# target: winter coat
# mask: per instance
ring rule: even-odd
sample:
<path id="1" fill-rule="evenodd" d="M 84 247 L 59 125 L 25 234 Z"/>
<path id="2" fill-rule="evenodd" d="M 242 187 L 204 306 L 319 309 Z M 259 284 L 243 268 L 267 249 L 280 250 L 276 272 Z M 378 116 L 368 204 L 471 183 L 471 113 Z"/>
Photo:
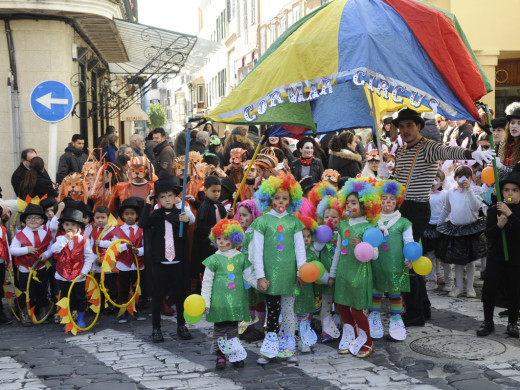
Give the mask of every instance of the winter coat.
<path id="1" fill-rule="evenodd" d="M 195 141 L 196 142 L 190 143 L 190 152 L 193 152 L 191 151 L 199 152 L 203 156 L 207 149 L 206 148 L 202 143 Z"/>
<path id="2" fill-rule="evenodd" d="M 164 177 L 173 175 L 173 161 L 175 157 L 174 151 L 169 145 L 168 141 L 164 141 L 158 145 L 154 149 L 155 162 L 154 160 L 155 173 L 159 179 Z"/>
<path id="3" fill-rule="evenodd" d="M 23 190 L 23 180 L 20 184 L 18 193 L 22 196 L 20 196 L 21 199 L 25 199 L 27 195 L 30 195 L 33 199 L 36 195 L 41 199 L 45 195 L 50 198 L 57 198 L 59 193 L 54 189 L 53 184 L 46 171 L 43 173 L 39 173 L 36 180 L 36 184 L 32 192 L 32 193 L 27 194 Z"/>
<path id="4" fill-rule="evenodd" d="M 180 156 L 185 155 L 185 151 L 187 138 L 187 132 L 188 131 L 184 130 L 183 131 L 179 133 L 176 137 L 174 144 L 174 151 L 177 156 Z"/>
<path id="5" fill-rule="evenodd" d="M 343 177 L 355 178 L 357 174 L 361 173 L 362 167 L 362 156 L 347 149 L 343 149 L 337 152 L 330 150 L 330 154 L 328 166 L 329 169 L 333 169 L 339 172 L 340 176 Z"/>
<path id="6" fill-rule="evenodd" d="M 111 163 L 116 164 L 117 162 L 116 154 L 118 150 L 118 149 L 115 145 L 111 144 L 107 147 L 102 150 L 102 155 L 104 155 L 104 160 Z"/>
<path id="7" fill-rule="evenodd" d="M 24 163 L 20 163 L 20 164 L 17 169 L 16 169 L 12 175 L 11 179 L 11 183 L 14 191 L 17 197 L 21 198 L 20 194 L 20 190 L 22 182 L 24 181 L 25 175 L 29 170 L 22 164 Z"/>
<path id="8" fill-rule="evenodd" d="M 81 150 L 74 148 L 70 142 L 66 149 L 64 154 L 60 157 L 56 177 L 57 183 L 61 183 L 64 178 L 68 175 L 75 172 L 80 173 L 88 157 L 88 155 Z"/>
<path id="9" fill-rule="evenodd" d="M 321 181 L 321 177 L 324 171 L 324 167 L 320 159 L 313 157 L 312 162 L 310 168 L 309 176 L 313 179 L 314 182 L 318 182 Z M 299 181 L 303 178 L 302 173 L 302 162 L 298 159 L 296 159 L 290 163 L 290 168 L 291 172 L 297 181 Z"/>

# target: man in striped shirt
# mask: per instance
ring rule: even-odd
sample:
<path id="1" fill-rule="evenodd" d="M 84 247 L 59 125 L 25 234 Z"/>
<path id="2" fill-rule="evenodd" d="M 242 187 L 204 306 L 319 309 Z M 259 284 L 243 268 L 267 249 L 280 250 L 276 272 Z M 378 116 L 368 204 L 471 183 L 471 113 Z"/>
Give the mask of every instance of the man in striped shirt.
<path id="1" fill-rule="evenodd" d="M 398 112 L 397 116 L 392 122 L 399 130 L 401 137 L 406 144 L 397 151 L 394 178 L 406 187 L 404 201 L 400 208 L 401 215 L 411 221 L 415 241 L 419 241 L 430 219 L 430 207 L 429 203 L 430 191 L 438 169 L 440 160 L 475 160 L 480 163 L 491 161 L 495 153 L 491 150 L 481 151 L 475 151 L 455 146 L 447 146 L 439 142 L 430 140 L 421 136 L 420 132 L 425 123 L 422 117 L 415 111 L 407 107 Z M 423 277 L 417 277 L 411 269 L 410 274 L 411 292 L 405 294 L 406 313 L 402 316 L 406 326 L 423 326 L 426 319 L 430 318 L 430 303 L 427 295 Z"/>

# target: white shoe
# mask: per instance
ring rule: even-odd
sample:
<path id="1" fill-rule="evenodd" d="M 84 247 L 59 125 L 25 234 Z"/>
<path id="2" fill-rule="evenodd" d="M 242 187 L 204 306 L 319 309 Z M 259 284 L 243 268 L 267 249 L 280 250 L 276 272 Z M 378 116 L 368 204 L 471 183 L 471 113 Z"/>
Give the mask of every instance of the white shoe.
<path id="1" fill-rule="evenodd" d="M 398 341 L 402 341 L 405 340 L 407 335 L 405 326 L 403 321 L 401 315 L 397 314 L 393 314 L 390 319 L 389 330 L 389 334 L 391 338 Z"/>
<path id="2" fill-rule="evenodd" d="M 384 334 L 384 331 L 380 313 L 379 311 L 372 311 L 368 316 L 371 337 L 374 339 L 379 339 L 383 338 Z"/>
<path id="3" fill-rule="evenodd" d="M 349 324 L 344 324 L 343 327 L 343 332 L 339 345 L 339 352 L 340 354 L 344 354 L 349 353 L 349 347 L 351 343 L 355 340 L 355 334 L 353 326 Z"/>
<path id="4" fill-rule="evenodd" d="M 277 334 L 273 332 L 268 332 L 265 337 L 262 344 L 260 351 L 261 355 L 269 359 L 273 358 L 278 355 L 279 349 L 279 340 Z M 262 364 L 267 364 L 266 362 Z M 261 364 L 263 363 L 258 363 Z"/>
<path id="5" fill-rule="evenodd" d="M 476 298 L 477 296 L 474 288 L 472 287 L 468 288 L 466 294 L 467 298 Z"/>
<path id="6" fill-rule="evenodd" d="M 358 336 L 354 341 L 350 343 L 349 348 L 350 353 L 355 356 L 359 353 L 360 350 L 367 341 L 367 336 L 365 332 L 361 329 L 358 328 Z"/>
<path id="7" fill-rule="evenodd" d="M 286 361 L 289 363 L 298 363 L 298 359 L 296 355 L 297 354 L 293 354 L 293 355 L 289 357 Z"/>
<path id="8" fill-rule="evenodd" d="M 448 295 L 449 297 L 453 297 L 455 298 L 459 296 L 462 292 L 462 288 L 456 287 L 450 291 Z"/>
<path id="9" fill-rule="evenodd" d="M 446 284 L 443 288 L 442 291 L 447 292 L 451 292 L 453 290 L 454 286 L 452 283 L 448 283 L 450 284 Z"/>
<path id="10" fill-rule="evenodd" d="M 300 351 L 303 353 L 307 353 L 311 352 L 311 347 L 308 345 L 304 343 L 300 340 Z"/>
<path id="11" fill-rule="evenodd" d="M 428 281 L 426 284 L 426 290 L 429 291 L 436 290 L 438 287 L 437 283 L 433 281 Z"/>
<path id="12" fill-rule="evenodd" d="M 268 358 L 264 356 L 260 356 L 257 360 L 257 364 L 262 365 L 267 365 L 271 360 L 271 358 Z"/>

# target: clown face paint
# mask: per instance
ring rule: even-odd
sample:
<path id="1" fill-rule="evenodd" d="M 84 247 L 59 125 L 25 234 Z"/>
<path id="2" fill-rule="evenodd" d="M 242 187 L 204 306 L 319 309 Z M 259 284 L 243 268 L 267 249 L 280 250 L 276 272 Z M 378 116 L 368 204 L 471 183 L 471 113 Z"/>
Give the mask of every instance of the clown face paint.
<path id="1" fill-rule="evenodd" d="M 336 230 L 338 224 L 339 224 L 340 220 L 340 216 L 338 211 L 334 209 L 326 209 L 324 213 L 324 217 L 323 219 L 324 223 L 328 225 L 333 231 Z"/>
<path id="2" fill-rule="evenodd" d="M 313 156 L 314 150 L 314 145 L 310 142 L 306 142 L 300 150 L 300 152 L 303 158 L 309 158 Z"/>
<path id="3" fill-rule="evenodd" d="M 512 118 L 509 124 L 509 130 L 510 134 L 512 137 L 516 137 L 520 136 L 520 119 L 514 118 Z"/>
<path id="4" fill-rule="evenodd" d="M 306 249 L 311 245 L 312 241 L 312 234 L 309 229 L 305 229 L 302 231 L 305 247 Z"/>
<path id="5" fill-rule="evenodd" d="M 397 204 L 397 200 L 396 196 L 388 194 L 383 194 L 381 198 L 382 213 L 385 214 L 391 214 L 396 210 Z"/>
<path id="6" fill-rule="evenodd" d="M 230 239 L 224 236 L 220 236 L 216 238 L 216 241 L 218 249 L 222 252 L 225 252 L 231 249 L 233 249 L 233 245 Z"/>
<path id="7" fill-rule="evenodd" d="M 239 210 L 239 222 L 242 227 L 244 230 L 248 228 L 251 224 L 253 221 L 253 217 L 250 211 L 245 207 L 240 207 Z"/>
<path id="8" fill-rule="evenodd" d="M 358 199 L 357 195 L 353 194 L 352 194 L 347 197 L 345 207 L 346 205 L 346 215 L 351 218 L 356 218 L 365 215 L 365 213 Z"/>
<path id="9" fill-rule="evenodd" d="M 284 213 L 282 212 L 286 211 L 289 206 L 290 202 L 290 195 L 289 191 L 285 190 L 278 190 L 274 195 L 272 201 L 272 207 L 275 211 L 279 213 Z"/>

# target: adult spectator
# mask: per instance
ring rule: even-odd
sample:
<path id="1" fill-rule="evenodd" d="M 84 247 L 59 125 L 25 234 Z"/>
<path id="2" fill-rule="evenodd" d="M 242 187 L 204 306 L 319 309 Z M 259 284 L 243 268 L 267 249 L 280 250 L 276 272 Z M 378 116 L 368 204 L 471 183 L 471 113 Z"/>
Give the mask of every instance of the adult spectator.
<path id="1" fill-rule="evenodd" d="M 40 157 L 36 156 L 31 159 L 29 171 L 26 174 L 23 182 L 22 182 L 19 190 L 21 199 L 25 199 L 28 194 L 31 198 L 37 196 L 41 198 L 46 195 L 50 198 L 56 198 L 58 195 L 54 185 L 45 170 L 44 165 L 44 160 Z"/>
<path id="2" fill-rule="evenodd" d="M 444 116 L 440 114 L 435 114 L 434 116 L 434 120 L 435 124 L 439 130 L 440 134 L 440 139 L 444 144 L 444 137 L 446 132 L 449 128 L 448 122 Z"/>
<path id="3" fill-rule="evenodd" d="M 204 125 L 203 130 L 207 132 L 208 132 L 209 136 L 211 136 L 213 135 L 218 137 L 218 133 L 215 129 L 212 123 L 210 122 L 208 122 Z"/>
<path id="4" fill-rule="evenodd" d="M 290 148 L 288 143 L 286 142 L 284 138 L 276 137 L 268 137 L 267 141 L 266 142 L 266 147 L 271 147 L 279 149 L 283 151 L 285 159 L 287 160 L 289 164 L 293 162 L 296 159 L 293 154 Z"/>
<path id="5" fill-rule="evenodd" d="M 498 117 L 500 118 L 496 118 L 491 121 L 493 130 L 493 138 L 497 155 L 499 156 L 498 152 L 498 148 L 501 143 L 505 138 L 505 128 L 507 124 L 507 119 L 504 117 Z"/>
<path id="6" fill-rule="evenodd" d="M 130 159 L 135 156 L 133 148 L 130 145 L 124 144 L 122 145 L 121 145 L 116 154 L 116 161 L 118 160 L 119 156 L 120 156 L 124 154 L 125 155 Z"/>
<path id="7" fill-rule="evenodd" d="M 190 151 L 194 151 L 198 152 L 202 155 L 204 155 L 207 150 L 208 140 L 209 142 L 209 133 L 205 131 L 198 131 L 194 142 L 190 143 Z"/>
<path id="8" fill-rule="evenodd" d="M 397 130 L 393 124 L 392 123 L 392 118 L 391 116 L 387 116 L 382 119 L 382 123 L 381 136 L 386 142 L 388 142 L 392 143 L 396 141 L 398 134 Z"/>
<path id="9" fill-rule="evenodd" d="M 111 125 L 110 125 L 106 127 L 105 132 L 102 136 L 97 139 L 96 149 L 97 148 L 101 148 L 101 144 L 103 143 L 105 139 L 108 135 L 113 134 L 118 135 L 118 134 L 115 127 Z M 96 158 L 100 160 L 102 156 L 102 152 L 101 150 L 97 150 L 95 154 Z"/>
<path id="10" fill-rule="evenodd" d="M 145 148 L 145 142 L 143 138 L 140 134 L 134 134 L 130 136 L 130 145 L 133 151 L 134 156 L 143 156 Z"/>
<path id="11" fill-rule="evenodd" d="M 349 177 L 353 178 L 362 171 L 362 157 L 356 151 L 356 147 L 357 145 L 354 139 L 354 135 L 350 132 L 344 131 L 339 135 L 334 135 L 329 144 L 330 155 L 328 164 L 328 168 L 338 171 L 341 177 Z"/>
<path id="12" fill-rule="evenodd" d="M 148 159 L 149 161 L 153 163 L 155 159 L 154 150 L 153 150 L 155 146 L 153 142 L 153 130 L 148 133 L 148 134 L 145 140 L 145 146 L 144 153 Z"/>
<path id="13" fill-rule="evenodd" d="M 116 158 L 116 154 L 118 150 L 116 144 L 120 138 L 115 134 L 108 134 L 103 139 L 99 146 L 102 150 L 102 156 L 104 161 L 112 163 L 116 163 L 117 159 Z"/>
<path id="14" fill-rule="evenodd" d="M 30 162 L 33 158 L 37 156 L 36 150 L 32 148 L 28 148 L 21 152 L 21 162 L 17 169 L 13 172 L 11 179 L 11 183 L 16 196 L 20 198 L 20 192 L 21 184 L 24 179 L 26 174 L 30 168 Z"/>
<path id="15" fill-rule="evenodd" d="M 174 145 L 174 150 L 176 155 L 180 156 L 185 155 L 186 144 L 187 138 L 187 132 L 188 128 L 190 125 L 190 123 L 186 123 L 185 128 L 183 131 L 178 134 L 177 134 Z"/>
<path id="16" fill-rule="evenodd" d="M 217 156 L 220 160 L 220 166 L 222 167 L 228 165 L 229 162 L 225 162 L 224 159 L 224 155 L 223 157 L 222 150 L 223 150 L 221 140 L 218 136 L 212 135 L 209 139 L 208 148 L 208 152 Z"/>
<path id="17" fill-rule="evenodd" d="M 435 141 L 424 138 L 420 133 L 424 125 L 424 119 L 415 111 L 408 108 L 404 108 L 398 112 L 397 116 L 392 123 L 399 129 L 402 140 L 406 143 L 406 147 L 401 147 L 396 154 L 396 162 L 394 174 L 396 180 L 405 186 L 406 190 L 403 202 L 399 210 L 402 216 L 412 221 L 413 236 L 415 241 L 419 241 L 430 220 L 430 207 L 429 200 L 431 188 L 437 172 L 440 160 L 475 160 L 480 163 L 491 161 L 494 151 L 474 151 L 456 146 L 451 147 Z M 404 294 L 407 311 L 403 316 L 403 320 L 406 326 L 424 326 L 425 320 L 430 319 L 430 304 L 425 287 L 424 279 L 415 275 L 414 271 L 410 269 L 410 292 Z"/>
<path id="18" fill-rule="evenodd" d="M 431 112 L 426 112 L 421 114 L 421 117 L 424 119 L 425 123 L 424 127 L 421 131 L 421 135 L 425 138 L 427 138 L 436 141 L 440 141 L 441 137 L 439 129 L 436 125 L 434 121 L 434 114 Z"/>
<path id="19" fill-rule="evenodd" d="M 259 130 L 257 126 L 251 125 L 248 127 L 247 136 L 253 143 L 255 148 L 260 143 L 261 139 L 259 135 Z"/>
<path id="20" fill-rule="evenodd" d="M 224 134 L 222 138 L 221 139 L 222 144 L 225 145 L 225 143 L 227 139 L 231 134 L 231 130 L 228 128 L 227 127 L 224 131 Z"/>
<path id="21" fill-rule="evenodd" d="M 251 159 L 253 155 L 254 151 L 254 145 L 252 141 L 247 137 L 247 129 L 244 127 L 236 127 L 232 132 L 230 136 L 226 139 L 224 147 L 224 158 L 226 165 L 229 164 L 230 156 L 230 151 L 235 148 L 241 148 L 247 151 L 247 159 Z"/>
<path id="22" fill-rule="evenodd" d="M 465 139 L 469 138 L 467 145 L 469 148 L 471 145 L 471 139 L 473 132 L 473 126 L 466 120 L 459 120 L 455 122 L 456 126 L 450 134 L 448 141 L 448 144 L 454 138 L 459 147 Z"/>
<path id="23" fill-rule="evenodd" d="M 72 173 L 76 172 L 80 173 L 86 160 L 87 160 L 88 156 L 83 150 L 85 141 L 82 135 L 78 134 L 74 134 L 71 141 L 66 148 L 64 154 L 60 157 L 58 165 L 57 174 L 57 183 L 61 183 L 64 178 L 68 175 Z"/>
<path id="24" fill-rule="evenodd" d="M 290 168 L 291 172 L 297 181 L 299 181 L 306 177 L 311 177 L 315 183 L 319 182 L 324 171 L 324 168 L 322 162 L 318 157 L 314 157 L 315 145 L 316 144 L 313 138 L 309 137 L 305 137 L 297 143 L 297 149 L 299 153 L 299 157 L 290 164 Z"/>
<path id="25" fill-rule="evenodd" d="M 497 165 L 500 171 L 500 176 L 503 177 L 510 172 L 515 163 L 520 161 L 520 103 L 515 102 L 509 105 L 506 109 L 506 114 L 507 123 L 505 127 L 505 135 L 503 141 L 501 142 L 497 153 L 499 157 L 497 160 Z"/>
<path id="26" fill-rule="evenodd" d="M 167 139 L 165 130 L 162 128 L 156 128 L 153 132 L 153 142 L 155 146 L 154 149 L 155 163 L 154 161 L 155 173 L 159 179 L 169 176 L 173 176 L 173 161 L 175 157 L 174 151 L 169 145 Z"/>

